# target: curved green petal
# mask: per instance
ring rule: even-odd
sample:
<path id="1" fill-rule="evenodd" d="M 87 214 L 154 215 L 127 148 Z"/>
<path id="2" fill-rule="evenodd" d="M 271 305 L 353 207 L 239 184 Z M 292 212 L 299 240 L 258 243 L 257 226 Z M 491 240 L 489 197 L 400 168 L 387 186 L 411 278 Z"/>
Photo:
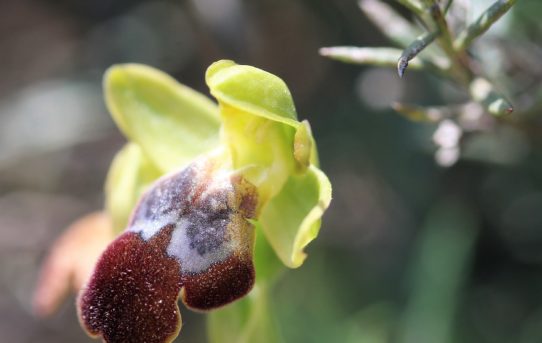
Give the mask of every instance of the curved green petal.
<path id="1" fill-rule="evenodd" d="M 243 111 L 256 115 L 264 117 L 273 121 L 278 121 L 297 128 L 300 124 L 297 120 L 297 116 L 294 104 L 289 90 L 283 80 L 272 74 L 257 68 L 251 66 L 234 64 L 235 62 L 227 60 L 222 60 L 212 64 L 207 70 L 206 75 L 206 81 L 210 89 L 212 95 L 222 104 L 226 104 Z"/>
<path id="2" fill-rule="evenodd" d="M 329 205 L 331 198 L 331 185 L 325 174 L 314 166 L 310 166 L 306 173 L 302 175 L 291 175 L 279 193 L 274 197 L 263 207 L 258 221 L 268 241 L 284 264 L 291 268 L 299 267 L 307 256 L 303 250 L 318 234 L 321 222 L 320 218 Z"/>
<path id="3" fill-rule="evenodd" d="M 281 79 L 274 75 L 254 67 L 236 64 L 232 61 L 224 60 L 213 64 L 207 69 L 206 80 L 212 94 L 218 100 L 224 128 L 224 142 L 228 145 L 234 169 L 251 167 L 244 175 L 258 187 L 262 204 L 278 192 L 291 173 L 305 170 L 310 160 L 312 136 L 306 125 L 298 122 L 294 104 L 290 93 L 286 85 Z"/>
<path id="4" fill-rule="evenodd" d="M 281 123 L 268 120 L 226 105 L 221 107 L 221 112 L 223 116 L 224 140 L 228 147 L 234 169 L 246 169 L 243 173 L 244 177 L 258 188 L 260 206 L 277 193 L 287 179 L 289 175 L 295 172 L 297 164 L 293 154 L 294 136 L 296 130 L 292 127 Z"/>
<path id="5" fill-rule="evenodd" d="M 315 143 L 308 122 L 298 122 L 291 94 L 283 81 L 276 76 L 251 66 L 238 65 L 231 61 L 219 61 L 209 67 L 206 74 L 206 80 L 212 95 L 218 99 L 223 125 L 223 141 L 228 145 L 234 169 L 243 170 L 243 175 L 258 188 L 260 199 L 258 223 L 274 251 L 286 266 L 294 268 L 300 266 L 305 258 L 303 250 L 309 242 L 317 236 L 320 226 L 320 219 L 331 199 L 331 187 L 328 179 L 315 165 L 318 161 Z"/>
<path id="6" fill-rule="evenodd" d="M 151 161 L 164 172 L 183 167 L 200 154 L 207 152 L 218 146 L 220 123 L 217 106 L 209 99 L 203 95 L 179 83 L 165 73 L 151 67 L 137 64 L 121 64 L 109 68 L 104 77 L 104 84 L 106 103 L 117 125 L 129 140 L 139 144 Z"/>
<path id="7" fill-rule="evenodd" d="M 156 179 L 162 174 L 144 154 L 140 147 L 134 143 L 127 143 L 116 155 L 110 167 L 107 177 L 105 189 L 106 201 L 106 208 L 112 219 L 115 232 L 120 232 L 126 227 L 130 214 L 144 190 Z"/>

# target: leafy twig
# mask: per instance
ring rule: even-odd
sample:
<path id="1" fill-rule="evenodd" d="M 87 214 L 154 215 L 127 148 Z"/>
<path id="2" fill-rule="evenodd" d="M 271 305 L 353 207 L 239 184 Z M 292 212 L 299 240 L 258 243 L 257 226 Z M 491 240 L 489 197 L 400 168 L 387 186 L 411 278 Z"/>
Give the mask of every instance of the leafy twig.
<path id="1" fill-rule="evenodd" d="M 428 5 L 430 5 L 429 10 L 431 16 L 439 32 L 438 40 L 440 45 L 450 60 L 451 64 L 451 71 L 456 80 L 465 85 L 469 83 L 470 77 L 468 69 L 464 67 L 463 58 L 454 50 L 453 43 L 453 39 L 446 20 L 438 4 L 435 0 L 425 0 Z"/>
<path id="2" fill-rule="evenodd" d="M 453 46 L 456 51 L 461 51 L 467 49 L 473 41 L 485 32 L 503 15 L 516 3 L 516 0 L 498 0 L 485 11 L 480 16 L 477 20 L 470 25 L 458 35 L 457 39 L 453 42 Z"/>
<path id="3" fill-rule="evenodd" d="M 376 48 L 344 47 L 325 47 L 320 49 L 319 51 L 321 55 L 329 58 L 348 63 L 357 64 L 365 64 L 381 66 L 393 66 L 396 64 L 397 58 L 401 53 L 401 49 L 389 48 Z M 413 61 L 412 67 L 417 68 L 421 68 L 422 64 L 420 60 L 417 59 Z"/>

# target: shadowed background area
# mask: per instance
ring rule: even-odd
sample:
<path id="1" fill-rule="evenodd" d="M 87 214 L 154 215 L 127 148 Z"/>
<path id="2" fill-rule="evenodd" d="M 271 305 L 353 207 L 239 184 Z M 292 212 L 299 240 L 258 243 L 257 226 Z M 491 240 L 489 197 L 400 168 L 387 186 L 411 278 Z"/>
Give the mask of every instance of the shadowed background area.
<path id="1" fill-rule="evenodd" d="M 281 77 L 291 89 L 300 119 L 309 119 L 319 147 L 322 167 L 334 185 L 334 200 L 325 217 L 319 238 L 308 248 L 309 257 L 301 269 L 288 272 L 274 289 L 273 304 L 286 342 L 438 343 L 443 342 L 504 342 L 532 343 L 542 341 L 542 179 L 542 106 L 530 106 L 542 102 L 541 2 L 524 0 L 479 43 L 479 54 L 490 62 L 487 66 L 508 89 L 511 99 L 530 120 L 501 126 L 478 137 L 457 163 L 445 169 L 446 157 L 435 157 L 436 143 L 455 138 L 452 129 L 408 121 L 390 109 L 392 101 L 436 105 L 457 101 L 463 95 L 427 73 L 411 71 L 401 80 L 393 69 L 354 66 L 328 60 L 318 55 L 319 47 L 337 45 L 376 46 L 391 45 L 359 10 L 355 0 L 316 1 L 312 0 L 235 0 L 149 1 L 20 0 L 0 2 L 0 260 L 0 336 L 4 342 L 83 342 L 90 341 L 77 323 L 73 296 L 49 319 L 37 319 L 32 315 L 31 302 L 39 265 L 51 244 L 72 220 L 103 207 L 103 184 L 110 161 L 124 141 L 108 114 L 101 96 L 101 78 L 106 68 L 115 63 L 136 62 L 148 64 L 170 73 L 181 82 L 208 95 L 204 80 L 205 68 L 214 61 L 225 58 L 264 69 Z M 180 342 L 204 342 L 206 316 L 181 309 L 184 321 Z M 470 1 L 478 4 L 464 14 L 470 18 L 490 1 Z"/>

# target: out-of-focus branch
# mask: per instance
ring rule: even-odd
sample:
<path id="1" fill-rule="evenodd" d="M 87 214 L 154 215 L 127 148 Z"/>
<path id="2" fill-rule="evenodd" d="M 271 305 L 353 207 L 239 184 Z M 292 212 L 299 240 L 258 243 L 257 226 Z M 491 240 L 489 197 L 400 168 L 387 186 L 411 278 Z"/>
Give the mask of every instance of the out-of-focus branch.
<path id="1" fill-rule="evenodd" d="M 480 77 L 473 80 L 470 85 L 469 89 L 471 97 L 476 101 L 483 105 L 489 113 L 498 116 L 504 115 L 513 112 L 513 107 L 507 99 L 502 95 L 495 90 L 493 85 L 487 80 Z"/>
<path id="2" fill-rule="evenodd" d="M 405 47 L 422 32 L 421 31 L 400 15 L 389 5 L 379 0 L 360 0 L 358 3 L 361 9 L 373 23 L 386 37 L 400 46 Z"/>
<path id="3" fill-rule="evenodd" d="M 408 66 L 410 61 L 415 57 L 434 40 L 437 36 L 439 32 L 428 32 L 420 36 L 407 47 L 402 53 L 397 64 L 397 68 L 399 76 L 403 77 L 405 71 Z"/>
<path id="4" fill-rule="evenodd" d="M 448 24 L 440 7 L 436 0 L 424 0 L 427 6 L 431 17 L 439 32 L 438 40 L 439 44 L 450 60 L 450 71 L 454 78 L 460 83 L 464 85 L 468 84 L 470 80 L 470 71 L 465 66 L 464 62 L 465 58 L 454 49 L 453 44 L 453 39 Z"/>
<path id="5" fill-rule="evenodd" d="M 403 52 L 402 50 L 394 48 L 380 47 L 371 48 L 363 47 L 337 46 L 339 47 L 324 47 L 319 50 L 320 55 L 339 61 L 352 64 L 369 65 L 384 67 L 389 67 L 396 68 L 398 60 Z M 409 61 L 410 68 L 417 70 L 423 69 L 428 70 L 437 75 L 443 77 L 447 77 L 446 71 L 447 65 L 446 61 L 432 60 L 428 60 L 417 57 L 415 57 Z"/>
<path id="6" fill-rule="evenodd" d="M 424 8 L 421 2 L 416 0 L 398 0 L 399 3 L 414 13 L 415 13 L 420 16 L 424 15 Z"/>
<path id="7" fill-rule="evenodd" d="M 476 21 L 471 24 L 459 34 L 453 44 L 455 51 L 461 51 L 467 49 L 473 41 L 485 32 L 502 16 L 516 3 L 516 0 L 498 0 L 479 16 Z"/>

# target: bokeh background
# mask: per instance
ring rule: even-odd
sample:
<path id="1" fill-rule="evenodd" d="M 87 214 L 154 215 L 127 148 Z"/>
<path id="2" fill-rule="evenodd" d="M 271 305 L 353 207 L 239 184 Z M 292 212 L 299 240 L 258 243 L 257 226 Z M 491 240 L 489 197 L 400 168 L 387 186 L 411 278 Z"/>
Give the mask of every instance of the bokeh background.
<path id="1" fill-rule="evenodd" d="M 542 75 L 542 3 L 537 0 L 523 0 L 477 46 L 488 70 L 504 84 L 518 111 L 518 121 L 494 125 L 491 130 L 476 134 L 476 141 L 452 167 L 442 167 L 435 162 L 434 125 L 411 122 L 389 109 L 393 101 L 436 105 L 456 101 L 463 96 L 456 89 L 425 73 L 410 72 L 400 80 L 394 70 L 346 65 L 319 57 L 318 48 L 335 45 L 386 46 L 391 44 L 359 10 L 355 0 L 198 0 L 188 1 L 94 0 L 4 0 L 0 6 L 0 342 L 90 342 L 79 326 L 72 296 L 51 319 L 38 319 L 32 315 L 31 300 L 39 266 L 51 244 L 67 225 L 82 214 L 102 208 L 104 179 L 111 159 L 124 142 L 105 109 L 101 94 L 101 76 L 109 65 L 121 62 L 141 62 L 163 69 L 190 86 L 207 94 L 203 76 L 207 65 L 223 57 L 268 70 L 284 79 L 292 92 L 300 118 L 309 120 L 320 148 L 322 166 L 334 184 L 334 198 L 318 239 L 308 248 L 309 258 L 302 268 L 287 273 L 274 290 L 273 303 L 286 342 L 433 343 L 457 342 L 542 343 L 542 111 L 540 106 Z M 205 315 L 182 310 L 184 325 L 179 342 L 205 342 Z M 469 11 L 458 13 L 472 18 L 488 1 L 456 0 Z"/>

